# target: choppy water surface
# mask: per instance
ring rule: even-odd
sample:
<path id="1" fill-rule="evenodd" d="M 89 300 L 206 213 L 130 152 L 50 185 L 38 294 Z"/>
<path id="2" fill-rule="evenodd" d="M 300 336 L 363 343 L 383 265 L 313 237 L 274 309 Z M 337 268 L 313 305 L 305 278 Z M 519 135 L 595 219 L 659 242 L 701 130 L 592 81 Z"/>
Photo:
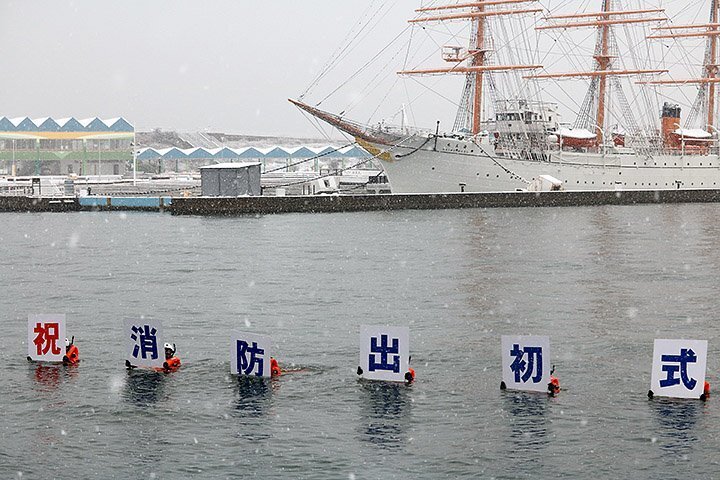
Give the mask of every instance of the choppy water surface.
<path id="1" fill-rule="evenodd" d="M 720 205 L 656 205 L 627 207 L 429 211 L 222 218 L 179 217 L 157 214 L 1 214 L 0 308 L 3 330 L 0 402 L 0 478 L 215 478 L 255 476 L 262 478 L 454 478 L 462 477 L 671 478 L 718 475 L 720 393 L 707 402 L 647 400 L 653 338 L 709 339 L 708 377 L 717 390 L 719 361 Z M 500 391 L 500 334 L 550 334 L 554 360 L 564 389 L 558 398 Z M 360 324 L 409 325 L 412 357 L 419 380 L 412 386 L 362 384 L 355 379 Z M 144 314 L 162 319 L 185 365 L 175 375 L 127 374 L 123 367 L 122 320 Z M 64 312 L 83 359 L 78 368 L 39 368 L 25 362 L 27 314 Z M 306 369 L 266 383 L 242 382 L 229 375 L 229 332 L 236 329 L 268 334 L 277 342 L 280 363 Z"/>

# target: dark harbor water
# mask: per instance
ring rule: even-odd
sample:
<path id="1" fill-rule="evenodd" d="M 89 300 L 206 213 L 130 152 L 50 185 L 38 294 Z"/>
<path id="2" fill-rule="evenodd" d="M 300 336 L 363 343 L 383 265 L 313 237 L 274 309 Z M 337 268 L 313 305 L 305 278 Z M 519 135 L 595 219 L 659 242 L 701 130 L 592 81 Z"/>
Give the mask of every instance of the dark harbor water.
<path id="1" fill-rule="evenodd" d="M 720 473 L 720 384 L 718 377 L 720 346 L 720 204 L 620 207 L 430 211 L 223 218 L 176 217 L 158 214 L 0 214 L 0 304 L 3 332 L 0 402 L 0 478 L 288 478 L 367 479 L 390 478 L 712 478 Z M 708 339 L 708 378 L 718 392 L 709 402 L 648 400 L 653 338 Z M 504 334 L 550 334 L 552 355 L 564 391 L 557 397 L 500 391 L 500 336 Z M 417 382 L 411 386 L 366 384 L 356 380 L 359 326 L 363 324 L 408 325 Z M 160 317 L 184 364 L 174 375 L 125 373 L 121 329 L 123 318 Z M 27 315 L 31 313 L 67 313 L 68 334 L 75 335 L 83 362 L 76 368 L 37 367 L 25 361 Z M 305 370 L 263 383 L 240 381 L 229 374 L 229 335 L 235 329 L 273 336 L 281 363 Z"/>

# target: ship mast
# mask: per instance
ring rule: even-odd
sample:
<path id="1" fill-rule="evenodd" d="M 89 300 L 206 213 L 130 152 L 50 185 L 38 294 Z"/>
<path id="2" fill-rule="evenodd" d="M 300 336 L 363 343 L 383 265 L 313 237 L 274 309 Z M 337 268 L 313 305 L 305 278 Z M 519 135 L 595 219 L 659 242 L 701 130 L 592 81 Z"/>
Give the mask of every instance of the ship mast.
<path id="1" fill-rule="evenodd" d="M 716 78 L 718 70 L 717 57 L 717 35 L 711 35 L 708 37 L 710 44 L 710 60 L 705 67 L 706 69 L 708 78 Z M 708 109 L 707 120 L 708 128 L 714 125 L 715 99 L 715 83 L 709 83 L 709 90 Z M 717 25 L 718 19 L 718 7 L 717 0 L 713 0 L 711 7 L 711 23 L 715 25 L 711 28 L 715 33 L 718 29 Z"/>
<path id="2" fill-rule="evenodd" d="M 612 10 L 612 0 L 604 0 L 601 12 L 567 15 L 549 16 L 545 18 L 553 23 L 535 28 L 539 30 L 591 27 L 597 28 L 599 33 L 598 47 L 594 56 L 595 64 L 594 71 L 551 74 L 542 74 L 530 76 L 525 78 L 544 79 L 554 79 L 578 77 L 587 77 L 593 79 L 597 78 L 597 83 L 591 82 L 591 90 L 597 85 L 597 108 L 595 119 L 596 143 L 600 146 L 604 141 L 604 133 L 606 117 L 608 91 L 607 87 L 608 77 L 613 76 L 640 75 L 649 74 L 666 73 L 668 70 L 652 69 L 616 70 L 612 67 L 614 58 L 610 50 L 612 27 L 614 25 L 643 23 L 665 21 L 665 17 L 648 17 L 647 14 L 663 13 L 663 9 L 627 10 Z"/>
<path id="3" fill-rule="evenodd" d="M 472 122 L 472 134 L 475 135 L 480 132 L 482 109 L 483 81 L 483 73 L 478 71 L 475 75 L 475 90 L 473 99 Z M 485 55 L 486 51 L 484 47 L 485 37 L 485 17 L 478 17 L 477 21 L 476 40 L 475 51 L 470 51 L 473 56 L 473 65 L 480 66 L 484 65 L 485 61 Z M 485 7 L 481 4 L 475 8 L 479 12 L 483 12 Z"/>
<path id="4" fill-rule="evenodd" d="M 485 72 L 540 69 L 542 65 L 497 65 L 488 63 L 488 57 L 489 47 L 486 43 L 486 35 L 488 31 L 488 18 L 493 17 L 526 14 L 530 14 L 542 12 L 541 8 L 508 8 L 515 4 L 530 3 L 538 0 L 485 0 L 473 2 L 422 8 L 415 10 L 419 13 L 423 13 L 446 10 L 470 9 L 459 13 L 451 13 L 432 16 L 423 16 L 410 20 L 409 23 L 423 23 L 454 20 L 472 20 L 475 24 L 475 31 L 476 37 L 465 55 L 461 55 L 456 51 L 454 56 L 444 56 L 445 61 L 457 63 L 454 67 L 444 68 L 404 70 L 397 73 L 401 75 L 463 74 L 473 75 L 472 114 L 471 133 L 476 136 L 481 130 L 482 123 L 484 76 Z M 486 8 L 496 6 L 502 6 L 503 10 Z M 459 66 L 466 61 L 468 66 Z"/>
<path id="5" fill-rule="evenodd" d="M 600 27 L 601 47 L 599 54 L 594 57 L 598 65 L 597 69 L 601 71 L 607 71 L 610 64 L 609 45 L 610 26 L 605 24 Z M 601 75 L 599 78 L 598 106 L 596 116 L 596 125 L 601 128 L 604 128 L 605 122 L 605 104 L 607 85 L 607 75 Z M 602 13 L 606 15 L 610 12 L 611 0 L 605 0 L 603 3 L 603 9 Z M 598 131 L 598 145 L 604 140 L 602 131 Z"/>
<path id="6" fill-rule="evenodd" d="M 652 81 L 643 83 L 654 85 L 673 85 L 680 86 L 690 84 L 699 84 L 707 88 L 706 122 L 705 127 L 709 133 L 713 134 L 715 129 L 716 99 L 716 85 L 720 80 L 718 68 L 718 37 L 720 33 L 720 18 L 719 11 L 720 5 L 718 0 L 711 0 L 711 6 L 710 23 L 704 24 L 657 27 L 655 31 L 668 31 L 668 33 L 659 33 L 646 37 L 650 39 L 673 39 L 707 37 L 708 44 L 704 62 L 702 76 L 698 78 L 682 80 L 664 80 Z M 685 33 L 676 33 L 680 29 Z M 699 94 L 704 94 L 704 88 Z"/>

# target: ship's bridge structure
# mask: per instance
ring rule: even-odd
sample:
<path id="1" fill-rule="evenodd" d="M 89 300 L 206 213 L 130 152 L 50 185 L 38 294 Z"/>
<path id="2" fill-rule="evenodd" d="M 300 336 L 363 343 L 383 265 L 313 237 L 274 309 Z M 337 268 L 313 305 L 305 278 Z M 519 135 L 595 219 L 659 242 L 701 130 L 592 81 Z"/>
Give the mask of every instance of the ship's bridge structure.
<path id="1" fill-rule="evenodd" d="M 132 151 L 135 134 L 134 127 L 122 117 L 107 119 L 94 118 L 78 119 L 72 117 L 56 119 L 51 117 L 32 119 L 28 117 L 11 118 L 0 116 L 0 174 L 9 175 L 123 175 L 132 164 Z"/>

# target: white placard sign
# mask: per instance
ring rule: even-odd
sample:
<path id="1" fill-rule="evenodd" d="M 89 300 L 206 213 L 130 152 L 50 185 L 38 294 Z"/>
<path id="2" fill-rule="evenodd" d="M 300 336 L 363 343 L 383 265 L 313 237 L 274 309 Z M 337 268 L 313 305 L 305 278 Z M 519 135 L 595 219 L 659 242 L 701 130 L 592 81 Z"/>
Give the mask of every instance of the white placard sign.
<path id="1" fill-rule="evenodd" d="M 61 362 L 66 351 L 65 346 L 66 331 L 65 326 L 65 314 L 37 314 L 28 316 L 28 356 L 33 360 L 38 361 Z"/>
<path id="2" fill-rule="evenodd" d="M 551 364 L 549 336 L 501 336 L 502 379 L 508 389 L 516 390 L 546 392 L 550 381 L 550 368 Z"/>
<path id="3" fill-rule="evenodd" d="M 271 378 L 271 369 L 272 341 L 270 337 L 251 333 L 237 332 L 232 336 L 231 349 L 231 373 L 234 374 Z"/>
<path id="4" fill-rule="evenodd" d="M 655 396 L 682 398 L 699 398 L 703 392 L 706 370 L 707 340 L 659 339 L 654 339 L 653 362 L 650 389 Z"/>
<path id="5" fill-rule="evenodd" d="M 144 319 L 130 320 L 124 320 L 124 327 L 123 334 L 126 347 L 126 358 L 133 366 L 142 367 L 159 368 L 163 366 L 165 359 L 163 345 L 163 339 L 162 322 L 158 320 Z"/>
<path id="6" fill-rule="evenodd" d="M 405 382 L 405 375 L 409 367 L 409 328 L 394 326 L 361 326 L 360 333 L 360 360 L 359 365 L 362 370 L 361 377 L 367 379 L 400 382 Z"/>

